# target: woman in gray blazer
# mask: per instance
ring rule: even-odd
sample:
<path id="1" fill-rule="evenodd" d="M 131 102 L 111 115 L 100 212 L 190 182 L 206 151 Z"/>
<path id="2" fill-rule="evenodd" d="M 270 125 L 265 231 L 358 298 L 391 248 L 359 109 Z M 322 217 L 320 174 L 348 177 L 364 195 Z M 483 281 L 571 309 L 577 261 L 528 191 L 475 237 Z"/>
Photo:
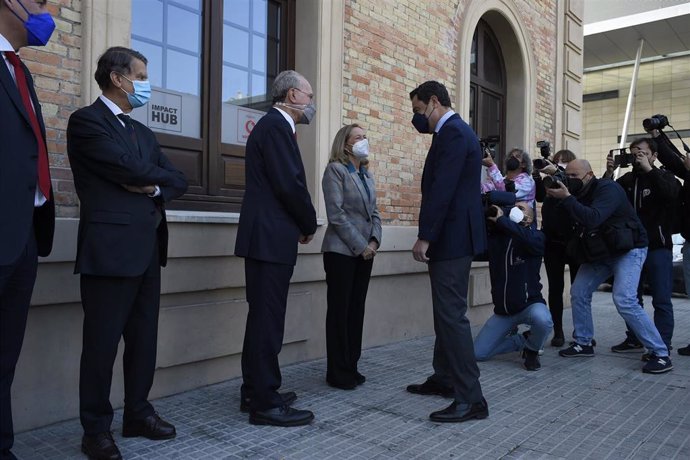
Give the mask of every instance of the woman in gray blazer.
<path id="1" fill-rule="evenodd" d="M 361 354 L 362 332 L 366 297 L 374 257 L 381 241 L 381 223 L 376 204 L 376 191 L 373 177 L 367 168 L 368 144 L 364 129 L 355 123 L 340 129 L 334 139 L 328 165 L 325 170 L 322 182 L 328 220 L 328 225 L 321 249 L 324 254 L 324 266 L 326 274 L 328 306 L 326 324 L 327 354 L 327 381 L 332 388 L 353 389 L 366 380 L 356 367 Z"/>

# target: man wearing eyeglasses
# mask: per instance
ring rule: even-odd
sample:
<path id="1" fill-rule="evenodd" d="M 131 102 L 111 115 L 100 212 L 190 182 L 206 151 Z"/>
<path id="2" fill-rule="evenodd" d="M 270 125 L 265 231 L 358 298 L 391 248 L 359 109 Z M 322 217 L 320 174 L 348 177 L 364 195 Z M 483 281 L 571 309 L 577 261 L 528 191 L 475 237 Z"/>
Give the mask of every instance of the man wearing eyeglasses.
<path id="1" fill-rule="evenodd" d="M 288 290 L 297 256 L 297 244 L 308 244 L 316 230 L 316 215 L 307 186 L 304 168 L 295 133 L 295 124 L 310 124 L 316 112 L 311 85 L 303 76 L 292 70 L 279 73 L 272 86 L 273 107 L 257 123 L 247 140 L 246 153 L 246 190 L 241 210 L 234 254 L 245 259 L 246 294 L 249 305 L 242 356 L 242 383 L 240 411 L 249 413 L 249 423 L 259 425 L 294 426 L 310 424 L 314 417 L 312 412 L 290 407 L 297 396 L 294 392 L 278 393 L 282 382 L 278 358 L 282 346 Z"/>

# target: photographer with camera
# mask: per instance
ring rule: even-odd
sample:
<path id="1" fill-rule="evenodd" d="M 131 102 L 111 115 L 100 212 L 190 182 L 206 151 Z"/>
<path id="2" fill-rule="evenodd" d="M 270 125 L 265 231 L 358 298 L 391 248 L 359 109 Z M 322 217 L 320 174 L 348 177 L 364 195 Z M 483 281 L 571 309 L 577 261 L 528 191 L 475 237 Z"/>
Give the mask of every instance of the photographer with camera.
<path id="1" fill-rule="evenodd" d="M 682 251 L 686 294 L 690 297 L 690 152 L 686 144 L 681 139 L 687 155 L 683 156 L 662 130 L 668 126 L 672 128 L 666 116 L 658 114 L 643 120 L 643 128 L 651 134 L 658 144 L 658 159 L 663 166 L 684 181 L 679 197 L 679 203 L 675 230 L 680 232 L 685 241 Z M 677 349 L 680 355 L 690 356 L 690 345 Z"/>
<path id="2" fill-rule="evenodd" d="M 538 355 L 553 325 L 550 314 L 542 297 L 539 271 L 544 248 L 544 234 L 531 225 L 534 219 L 534 212 L 530 203 L 518 202 L 513 206 L 500 207 L 494 204 L 488 209 L 487 218 L 489 249 L 489 264 L 492 298 L 494 305 L 494 315 L 488 319 L 476 337 L 474 344 L 475 354 L 478 361 L 485 361 L 498 354 L 521 350 L 525 368 L 531 372 L 541 368 Z M 530 325 L 529 333 L 521 334 L 514 332 L 520 324 Z M 490 197 L 490 202 L 498 202 Z"/>
<path id="3" fill-rule="evenodd" d="M 518 148 L 513 148 L 506 158 L 504 165 L 506 172 L 505 178 L 502 175 L 491 155 L 485 153 L 482 163 L 487 169 L 488 177 L 481 185 L 481 191 L 483 194 L 493 190 L 504 191 L 510 191 L 515 193 L 517 201 L 526 201 L 533 205 L 535 197 L 535 183 L 531 176 L 532 168 L 532 162 L 528 153 L 523 150 Z"/>
<path id="4" fill-rule="evenodd" d="M 542 203 L 542 214 L 541 229 L 546 238 L 544 254 L 544 263 L 546 270 L 548 282 L 548 305 L 553 321 L 553 337 L 551 341 L 551 346 L 560 347 L 564 345 L 565 341 L 562 322 L 564 303 L 563 301 L 565 266 L 569 267 L 571 284 L 573 284 L 579 265 L 575 260 L 567 255 L 566 244 L 574 235 L 574 223 L 568 212 L 560 205 L 561 201 L 546 195 L 547 186 L 552 187 L 565 178 L 565 169 L 570 162 L 577 158 L 571 150 L 559 150 L 553 157 L 551 162 L 547 158 L 534 160 L 535 169 L 533 176 L 536 186 L 536 200 Z M 540 173 L 545 173 L 546 177 L 542 178 Z M 535 168 L 542 165 L 541 169 Z M 537 163 L 541 160 L 542 164 Z"/>
<path id="5" fill-rule="evenodd" d="M 571 290 L 571 298 L 575 340 L 568 348 L 558 351 L 561 357 L 594 357 L 592 342 L 594 331 L 591 308 L 592 294 L 603 281 L 614 275 L 612 290 L 613 301 L 619 313 L 653 357 L 643 366 L 643 372 L 656 374 L 670 371 L 672 366 L 668 350 L 651 320 L 637 300 L 636 290 L 647 251 L 648 240 L 646 232 L 620 185 L 608 179 L 596 179 L 588 160 L 575 160 L 570 162 L 566 168 L 567 183 L 558 183 L 558 188 L 551 188 L 546 191 L 547 195 L 562 200 L 561 204 L 578 226 L 576 236 L 568 244 L 568 253 L 581 264 Z"/>
<path id="6" fill-rule="evenodd" d="M 668 349 L 670 350 L 674 326 L 673 308 L 671 299 L 673 278 L 672 229 L 676 216 L 676 204 L 681 185 L 672 172 L 658 168 L 654 164 L 657 157 L 657 142 L 651 138 L 640 138 L 631 142 L 629 150 L 632 157 L 632 170 L 616 180 L 623 188 L 629 201 L 633 206 L 647 232 L 649 240 L 648 250 L 637 291 L 638 301 L 642 306 L 645 280 L 651 291 L 655 325 Z M 643 346 L 633 332 L 628 327 L 625 340 L 611 348 L 611 352 L 622 353 L 642 351 Z M 616 166 L 612 155 L 607 156 L 607 175 L 612 174 Z M 650 356 L 645 354 L 643 360 Z"/>

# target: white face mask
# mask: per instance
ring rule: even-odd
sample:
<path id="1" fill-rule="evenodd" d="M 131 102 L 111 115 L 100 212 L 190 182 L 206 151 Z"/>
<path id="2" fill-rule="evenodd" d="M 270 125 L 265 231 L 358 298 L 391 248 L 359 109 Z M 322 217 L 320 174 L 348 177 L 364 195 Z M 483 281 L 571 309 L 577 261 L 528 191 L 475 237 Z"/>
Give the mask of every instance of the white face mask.
<path id="1" fill-rule="evenodd" d="M 510 220 L 518 224 L 519 224 L 523 221 L 525 217 L 524 213 L 521 209 L 517 207 L 513 207 L 510 212 L 509 215 Z"/>
<path id="2" fill-rule="evenodd" d="M 352 153 L 355 157 L 360 158 L 364 158 L 368 157 L 369 151 L 369 144 L 367 139 L 363 139 L 352 145 Z"/>
<path id="3" fill-rule="evenodd" d="M 565 170 L 566 166 L 567 168 L 567 163 L 558 163 L 558 166 L 564 170 Z"/>

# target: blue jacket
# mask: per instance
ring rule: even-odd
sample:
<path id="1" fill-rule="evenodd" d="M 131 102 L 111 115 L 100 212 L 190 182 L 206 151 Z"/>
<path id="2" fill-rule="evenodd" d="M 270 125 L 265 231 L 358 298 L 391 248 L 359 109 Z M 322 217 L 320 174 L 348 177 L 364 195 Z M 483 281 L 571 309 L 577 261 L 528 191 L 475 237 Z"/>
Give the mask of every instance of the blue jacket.
<path id="1" fill-rule="evenodd" d="M 545 241 L 543 232 L 532 227 L 525 227 L 511 221 L 508 217 L 504 215 L 497 219 L 496 224 L 489 236 L 489 265 L 492 297 L 495 314 L 504 316 L 517 314 L 534 303 L 545 303 L 541 293 L 540 270 Z"/>
<path id="2" fill-rule="evenodd" d="M 487 241 L 485 225 L 480 193 L 481 162 L 482 154 L 476 134 L 457 114 L 453 114 L 443 125 L 434 138 L 426 159 L 421 183 L 422 197 L 419 219 L 419 238 L 430 242 L 427 255 L 432 261 L 445 260 L 480 254 L 486 250 Z"/>

